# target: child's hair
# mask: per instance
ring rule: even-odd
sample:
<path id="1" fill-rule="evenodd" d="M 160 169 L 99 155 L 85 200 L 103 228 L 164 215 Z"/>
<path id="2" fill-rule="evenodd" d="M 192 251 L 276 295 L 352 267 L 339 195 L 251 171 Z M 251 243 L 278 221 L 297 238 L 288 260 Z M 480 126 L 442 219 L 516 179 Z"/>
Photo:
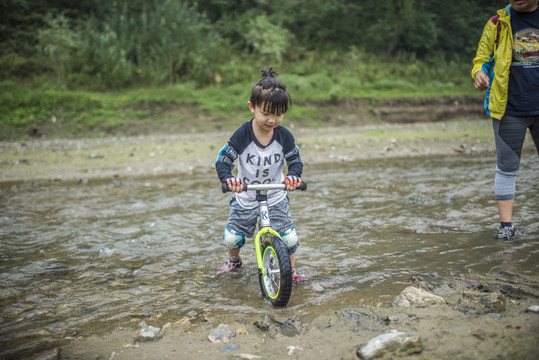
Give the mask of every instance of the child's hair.
<path id="1" fill-rule="evenodd" d="M 256 107 L 263 106 L 265 111 L 272 114 L 283 115 L 292 105 L 292 100 L 286 87 L 280 80 L 276 78 L 277 72 L 271 67 L 260 70 L 263 74 L 261 79 L 252 87 L 250 99 L 251 104 Z"/>

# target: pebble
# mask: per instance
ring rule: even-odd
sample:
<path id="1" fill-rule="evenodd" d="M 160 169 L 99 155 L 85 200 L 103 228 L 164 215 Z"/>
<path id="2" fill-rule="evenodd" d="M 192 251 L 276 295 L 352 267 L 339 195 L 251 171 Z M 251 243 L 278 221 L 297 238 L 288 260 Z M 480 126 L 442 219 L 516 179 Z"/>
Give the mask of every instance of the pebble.
<path id="1" fill-rule="evenodd" d="M 161 332 L 161 329 L 156 327 L 147 325 L 143 320 L 139 325 L 140 332 L 138 337 L 135 340 L 135 342 L 147 342 L 151 341 L 158 340 L 159 337 Z"/>
<path id="2" fill-rule="evenodd" d="M 220 324 L 217 328 L 212 330 L 208 336 L 209 340 L 213 343 L 228 342 L 231 338 L 235 336 L 235 332 L 231 329 L 226 326 L 228 325 Z"/>
<path id="3" fill-rule="evenodd" d="M 219 353 L 227 353 L 235 351 L 239 349 L 240 347 L 240 345 L 234 343 L 230 343 L 222 347 L 219 351 Z"/>
<path id="4" fill-rule="evenodd" d="M 475 313 L 500 313 L 506 310 L 506 299 L 502 294 L 493 292 L 484 292 L 469 290 L 462 292 L 462 298 L 455 304 L 466 312 Z"/>
<path id="5" fill-rule="evenodd" d="M 528 312 L 539 313 L 539 305 L 533 305 L 529 307 L 528 307 L 526 311 Z"/>
<path id="6" fill-rule="evenodd" d="M 292 345 L 287 347 L 289 357 L 290 356 L 291 356 L 298 351 L 303 351 L 303 348 L 298 346 L 294 346 Z"/>
<path id="7" fill-rule="evenodd" d="M 262 359 L 262 357 L 257 355 L 249 354 L 238 354 L 233 357 L 243 360 L 261 359 Z"/>
<path id="8" fill-rule="evenodd" d="M 413 286 L 409 286 L 402 291 L 395 299 L 393 305 L 407 308 L 413 306 L 424 307 L 428 306 L 432 304 L 445 304 L 447 303 L 445 299 L 439 296 L 433 294 L 427 291 Z"/>
<path id="9" fill-rule="evenodd" d="M 417 335 L 393 330 L 391 332 L 380 335 L 372 339 L 366 344 L 362 345 L 357 351 L 358 357 L 365 360 L 368 360 L 388 355 L 389 353 L 398 355 L 410 355 L 416 353 L 420 353 L 423 349 L 421 338 Z"/>

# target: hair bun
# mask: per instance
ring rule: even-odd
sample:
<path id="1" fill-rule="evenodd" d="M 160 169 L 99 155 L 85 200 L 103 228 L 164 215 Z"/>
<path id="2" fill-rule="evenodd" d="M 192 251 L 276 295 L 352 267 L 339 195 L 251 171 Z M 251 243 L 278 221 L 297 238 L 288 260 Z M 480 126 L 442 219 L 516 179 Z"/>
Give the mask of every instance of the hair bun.
<path id="1" fill-rule="evenodd" d="M 274 70 L 273 71 L 273 67 L 269 66 L 271 67 L 267 68 L 261 69 L 262 74 L 263 72 L 262 78 L 271 77 L 276 77 L 274 76 L 279 74 Z"/>

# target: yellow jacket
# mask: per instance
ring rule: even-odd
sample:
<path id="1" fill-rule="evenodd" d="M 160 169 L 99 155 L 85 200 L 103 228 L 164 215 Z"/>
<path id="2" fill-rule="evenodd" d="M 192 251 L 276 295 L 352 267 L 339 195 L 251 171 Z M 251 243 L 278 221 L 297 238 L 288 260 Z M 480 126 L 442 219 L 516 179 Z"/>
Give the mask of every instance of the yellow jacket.
<path id="1" fill-rule="evenodd" d="M 490 86 L 486 93 L 484 107 L 488 116 L 498 119 L 502 118 L 506 110 L 508 95 L 509 70 L 512 60 L 513 39 L 510 18 L 510 12 L 511 4 L 497 11 L 497 16 L 492 17 L 486 24 L 483 31 L 473 63 L 472 76 L 475 80 L 475 73 L 479 70 L 483 70 L 489 77 Z"/>

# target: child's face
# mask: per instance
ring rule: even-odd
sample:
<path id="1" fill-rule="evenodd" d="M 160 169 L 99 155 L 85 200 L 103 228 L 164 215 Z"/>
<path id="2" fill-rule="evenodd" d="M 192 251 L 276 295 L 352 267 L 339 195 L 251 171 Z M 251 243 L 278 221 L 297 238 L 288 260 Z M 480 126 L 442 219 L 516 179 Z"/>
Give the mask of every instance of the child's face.
<path id="1" fill-rule="evenodd" d="M 272 131 L 276 127 L 282 123 L 284 117 L 284 114 L 276 115 L 278 114 L 272 114 L 266 111 L 264 105 L 255 107 L 251 102 L 247 102 L 251 111 L 254 115 L 254 120 L 255 124 L 260 130 L 267 131 Z"/>

